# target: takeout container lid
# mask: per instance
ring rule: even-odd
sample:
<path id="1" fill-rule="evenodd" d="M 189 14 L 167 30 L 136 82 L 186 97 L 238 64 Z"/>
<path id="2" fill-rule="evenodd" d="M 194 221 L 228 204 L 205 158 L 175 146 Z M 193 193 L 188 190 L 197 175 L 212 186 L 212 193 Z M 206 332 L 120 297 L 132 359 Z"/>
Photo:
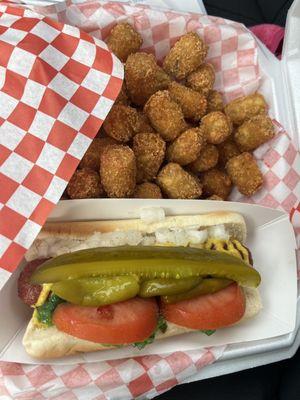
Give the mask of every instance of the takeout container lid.
<path id="1" fill-rule="evenodd" d="M 300 116 L 299 112 L 300 106 L 300 78 L 299 74 L 300 68 L 300 44 L 299 40 L 300 34 L 300 0 L 295 0 L 288 11 L 285 33 L 285 37 L 283 45 L 282 59 L 281 61 L 283 74 L 286 79 L 285 80 L 284 85 L 286 85 L 285 100 L 287 102 L 289 109 L 294 112 L 290 113 L 292 119 L 291 123 L 294 131 L 298 133 L 298 139 L 300 139 Z"/>
<path id="2" fill-rule="evenodd" d="M 209 346 L 260 340 L 289 333 L 295 328 L 297 286 L 295 250 L 296 244 L 292 226 L 286 213 L 273 209 L 242 203 L 193 200 L 152 200 L 146 201 L 137 199 L 131 200 L 96 199 L 94 200 L 81 200 L 61 201 L 53 211 L 49 221 L 55 221 L 127 219 L 138 218 L 141 210 L 146 207 L 159 207 L 164 209 L 166 215 L 190 215 L 215 211 L 235 211 L 241 213 L 246 221 L 248 232 L 246 244 L 251 250 L 254 260 L 255 266 L 261 274 L 262 282 L 260 286 L 263 308 L 255 318 L 232 327 L 217 331 L 214 335 L 208 337 L 198 332 L 158 341 L 140 351 L 130 346 L 121 349 L 117 349 L 66 357 L 61 359 L 41 361 L 32 359 L 26 354 L 22 344 L 22 338 L 32 311 L 19 300 L 16 295 L 19 271 L 15 271 L 7 284 L 0 293 L 0 319 L 5 322 L 5 329 L 0 329 L 0 360 L 5 361 L 39 364 L 71 364 L 83 362 L 97 362 L 112 359 L 118 359 L 149 354 L 162 354 L 180 350 L 184 351 L 198 349 Z"/>
<path id="3" fill-rule="evenodd" d="M 276 318 L 271 319 L 271 326 L 266 327 L 255 336 L 251 330 L 254 322 L 259 320 L 252 320 L 246 330 L 249 339 L 245 336 L 246 332 L 239 333 L 238 337 L 230 333 L 228 338 L 218 334 L 210 338 L 201 337 L 197 336 L 193 341 L 189 341 L 188 345 L 198 347 L 204 345 L 208 346 L 223 343 L 242 342 L 247 340 L 260 339 L 284 334 L 292 331 L 295 323 L 296 293 L 296 265 L 294 251 L 296 246 L 293 231 L 286 214 L 280 211 L 247 204 L 224 202 L 166 200 L 157 200 L 153 201 L 141 200 L 98 199 L 98 200 L 72 200 L 61 202 L 54 210 L 51 216 L 51 220 L 106 219 L 133 218 L 138 216 L 140 207 L 153 205 L 163 207 L 167 214 L 190 214 L 218 210 L 232 210 L 240 212 L 246 217 L 249 230 L 248 243 L 259 261 L 261 256 L 265 265 L 270 267 L 268 272 L 273 271 L 272 267 L 276 263 L 276 274 L 272 272 L 271 281 L 276 277 L 276 284 L 280 283 L 280 287 L 273 287 L 263 278 L 263 285 L 266 285 L 266 293 L 279 293 L 283 304 L 288 307 L 289 313 L 284 312 L 279 318 L 275 311 Z M 17 361 L 25 363 L 36 362 L 25 355 L 21 342 L 24 327 L 30 317 L 31 311 L 17 300 L 16 278 L 19 273 L 16 271 L 0 293 L 0 317 L 5 318 L 7 328 L 0 331 L 0 359 L 8 361 Z M 279 85 L 283 85 L 286 80 L 274 78 L 273 83 L 276 89 L 270 95 L 278 97 L 272 103 L 275 109 L 275 117 L 284 115 L 285 120 L 279 119 L 291 133 L 296 134 L 296 130 L 292 128 L 293 122 L 292 113 L 285 112 L 286 108 L 285 97 L 288 96 L 286 90 L 281 91 Z M 110 357 L 107 352 L 100 352 L 95 355 L 85 355 L 57 361 L 57 363 L 72 363 L 86 361 L 98 361 L 104 358 L 124 358 L 124 349 L 112 351 Z M 275 62 L 275 58 L 266 52 L 265 59 L 269 62 L 263 65 L 266 68 L 272 66 L 268 72 L 278 73 L 281 78 L 289 73 L 283 68 L 284 62 Z M 139 352 L 133 355 L 131 347 L 129 356 L 154 353 L 165 351 L 174 351 L 172 343 L 169 348 L 163 340 L 161 345 L 164 349 L 158 349 L 151 346 L 145 349 L 145 353 Z M 185 349 L 186 340 L 178 338 L 174 339 L 176 346 Z M 268 312 L 268 307 L 263 310 L 261 315 L 266 318 L 258 317 L 264 323 L 269 320 L 265 313 Z M 266 306 L 281 306 L 273 301 L 273 295 L 272 302 L 267 299 Z M 278 243 L 275 254 L 273 250 L 274 243 Z M 281 270 L 278 266 L 277 260 L 281 260 Z M 296 91 L 294 82 L 290 89 Z M 260 235 L 266 236 L 268 240 L 263 240 Z M 285 283 L 281 288 L 282 275 Z M 239 328 L 235 327 L 235 331 L 239 332 Z M 265 291 L 264 286 L 262 286 L 263 294 Z M 271 247 L 265 248 L 266 244 Z M 284 92 L 282 96 L 277 95 Z M 259 243 L 255 242 L 259 239 Z"/>
<path id="4" fill-rule="evenodd" d="M 268 50 L 266 46 L 256 38 L 258 45 L 260 67 L 272 78 L 272 86 L 270 89 L 270 96 L 275 97 L 274 105 L 276 114 L 280 117 L 276 117 L 285 128 L 290 135 L 297 141 L 299 146 L 300 138 L 300 116 L 299 111 L 300 105 L 300 79 L 299 75 L 300 65 L 300 44 L 299 40 L 300 34 L 300 0 L 294 0 L 288 12 L 286 22 L 285 31 L 285 35 L 283 43 L 282 58 L 280 60 Z"/>

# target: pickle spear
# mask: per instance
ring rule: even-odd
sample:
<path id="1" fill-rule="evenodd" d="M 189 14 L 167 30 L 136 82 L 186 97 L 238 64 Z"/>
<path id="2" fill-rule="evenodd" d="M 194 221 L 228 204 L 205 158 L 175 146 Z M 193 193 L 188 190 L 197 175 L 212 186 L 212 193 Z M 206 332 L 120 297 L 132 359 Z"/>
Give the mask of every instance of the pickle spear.
<path id="1" fill-rule="evenodd" d="M 190 290 L 183 293 L 162 296 L 162 301 L 168 304 L 190 299 L 201 295 L 210 294 L 214 293 L 228 286 L 233 282 L 229 279 L 215 278 L 207 278 L 209 279 L 204 279 L 196 286 Z"/>
<path id="2" fill-rule="evenodd" d="M 141 278 L 152 279 L 156 278 L 171 279 L 181 279 L 196 276 L 203 277 L 208 275 L 217 278 L 225 278 L 233 280 L 246 287 L 257 287 L 260 282 L 260 275 L 254 268 L 250 267 L 242 260 L 229 254 L 210 250 L 186 247 L 131 246 L 121 246 L 119 247 L 102 247 L 78 251 L 53 258 L 42 264 L 34 273 L 31 278 L 31 282 L 36 284 L 51 283 L 69 279 L 76 279 L 85 277 L 102 276 L 136 275 Z"/>
<path id="3" fill-rule="evenodd" d="M 148 297 L 170 295 L 176 295 L 184 292 L 189 291 L 200 283 L 201 279 L 202 278 L 192 277 L 191 278 L 177 279 L 159 279 L 147 280 L 141 283 L 139 294 L 139 296 L 144 297 Z"/>
<path id="4" fill-rule="evenodd" d="M 100 277 L 74 279 L 61 281 L 53 284 L 51 291 L 61 298 L 73 304 L 96 307 L 111 304 L 118 302 L 127 300 L 136 296 L 139 291 L 139 280 L 137 276 L 134 275 L 130 276 Z"/>

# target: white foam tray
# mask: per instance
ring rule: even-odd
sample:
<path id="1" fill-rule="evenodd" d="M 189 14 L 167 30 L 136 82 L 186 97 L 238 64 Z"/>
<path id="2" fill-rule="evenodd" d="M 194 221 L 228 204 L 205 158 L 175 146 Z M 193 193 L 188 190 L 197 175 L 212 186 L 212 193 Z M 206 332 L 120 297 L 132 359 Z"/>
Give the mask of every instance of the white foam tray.
<path id="1" fill-rule="evenodd" d="M 299 143 L 300 127 L 300 113 L 296 111 L 300 109 L 300 78 L 299 74 L 300 66 L 300 0 L 295 0 L 288 14 L 285 40 L 283 48 L 283 56 L 281 61 L 274 57 L 258 39 L 258 58 L 262 73 L 268 76 L 270 87 L 270 94 L 274 106 L 272 111 L 273 115 Z M 221 358 L 215 363 L 203 369 L 197 374 L 190 378 L 185 383 L 230 373 L 282 360 L 293 356 L 300 345 L 300 298 L 298 298 L 297 317 L 295 329 L 291 333 L 274 338 L 247 343 L 229 345 Z M 181 2 L 174 0 L 159 1 L 161 7 L 185 11 L 206 12 L 201 0 L 188 0 Z M 158 7 L 157 0 L 134 0 L 133 3 L 146 3 Z M 48 1 L 38 0 L 27 0 L 26 3 L 50 3 L 59 2 L 59 0 Z"/>

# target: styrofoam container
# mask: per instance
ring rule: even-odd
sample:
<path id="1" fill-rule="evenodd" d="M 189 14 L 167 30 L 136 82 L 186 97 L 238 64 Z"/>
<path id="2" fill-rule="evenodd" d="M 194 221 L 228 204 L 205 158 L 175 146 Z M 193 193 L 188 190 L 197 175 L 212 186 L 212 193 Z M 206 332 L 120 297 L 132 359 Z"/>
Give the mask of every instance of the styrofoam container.
<path id="1" fill-rule="evenodd" d="M 144 354 L 174 350 L 183 345 L 188 347 L 182 349 L 199 347 L 212 344 L 233 343 L 227 347 L 221 360 L 206 368 L 191 379 L 195 380 L 226 373 L 280 359 L 279 356 L 267 357 L 266 352 L 276 351 L 277 356 L 282 349 L 282 358 L 286 357 L 283 349 L 295 343 L 299 326 L 299 320 L 296 321 L 296 302 L 297 292 L 295 251 L 296 245 L 292 227 L 286 214 L 280 211 L 257 206 L 228 202 L 188 201 L 162 200 L 153 202 L 140 200 L 123 200 L 101 199 L 95 200 L 61 202 L 54 210 L 50 220 L 116 219 L 137 217 L 141 207 L 152 205 L 164 207 L 167 215 L 202 213 L 217 209 L 239 211 L 245 216 L 249 232 L 247 242 L 253 253 L 257 268 L 262 274 L 261 292 L 264 308 L 259 316 L 239 327 L 234 327 L 221 331 L 209 338 L 199 335 L 195 338 L 190 334 L 161 342 L 145 348 Z M 300 47 L 298 39 L 300 35 L 300 1 L 296 0 L 289 11 L 282 60 L 280 61 L 270 53 L 262 43 L 257 40 L 259 65 L 262 73 L 262 81 L 260 89 L 265 95 L 270 106 L 270 112 L 286 129 L 296 142 L 300 131 L 300 116 L 297 111 L 300 106 Z M 6 321 L 6 330 L 0 330 L 0 359 L 8 361 L 33 362 L 24 352 L 21 342 L 22 333 L 31 313 L 29 309 L 16 299 L 16 272 L 0 294 L 0 318 Z M 130 355 L 136 355 L 131 348 L 86 355 L 82 358 L 71 358 L 62 362 L 94 361 L 104 359 L 126 357 L 130 349 Z M 189 10 L 185 7 L 186 3 L 173 0 L 165 0 L 163 6 L 185 11 L 203 12 L 202 3 L 196 0 L 189 0 Z M 253 329 L 257 332 L 249 338 L 249 329 Z M 153 5 L 153 0 L 141 2 Z M 292 351 L 288 353 L 290 357 L 296 349 Z"/>
<path id="2" fill-rule="evenodd" d="M 81 362 L 91 362 L 125 358 L 133 356 L 149 354 L 161 354 L 181 350 L 194 350 L 209 346 L 222 345 L 233 343 L 243 343 L 274 338 L 291 332 L 295 329 L 296 313 L 297 285 L 296 279 L 297 273 L 295 252 L 296 244 L 293 229 L 287 214 L 281 211 L 254 205 L 230 202 L 191 200 L 152 200 L 148 201 L 140 200 L 97 199 L 93 200 L 81 200 L 63 201 L 56 207 L 49 221 L 60 221 L 113 220 L 139 218 L 141 211 L 146 207 L 162 207 L 166 215 L 192 215 L 222 210 L 239 212 L 243 215 L 246 221 L 248 231 L 246 244 L 251 250 L 256 268 L 261 274 L 262 282 L 259 288 L 264 309 L 254 318 L 229 328 L 219 330 L 210 337 L 196 332 L 165 339 L 151 344 L 141 351 L 129 346 L 120 349 L 110 350 L 67 357 L 56 360 L 46 360 L 52 364 L 71 364 Z M 16 271 L 5 287 L 0 293 L 0 320 L 6 320 L 6 329 L 0 331 L 0 360 L 7 361 L 29 363 L 44 363 L 30 358 L 25 352 L 22 345 L 22 338 L 31 313 L 16 297 L 18 271 Z"/>

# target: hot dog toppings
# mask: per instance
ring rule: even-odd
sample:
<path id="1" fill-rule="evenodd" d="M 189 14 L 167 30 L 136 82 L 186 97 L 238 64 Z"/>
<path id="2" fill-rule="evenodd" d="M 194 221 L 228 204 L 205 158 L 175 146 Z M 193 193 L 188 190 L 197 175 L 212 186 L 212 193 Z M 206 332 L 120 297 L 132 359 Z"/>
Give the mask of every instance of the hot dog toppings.
<path id="1" fill-rule="evenodd" d="M 182 279 L 192 277 L 202 277 L 227 278 L 235 281 L 244 286 L 257 287 L 260 282 L 260 274 L 239 258 L 228 253 L 203 249 L 184 247 L 132 246 L 123 246 L 115 248 L 98 248 L 83 250 L 60 256 L 47 261 L 33 274 L 31 281 L 36 284 L 47 283 L 53 283 L 70 279 L 78 279 L 92 277 L 112 277 L 126 275 L 135 275 L 142 279 Z"/>
<path id="2" fill-rule="evenodd" d="M 33 265 L 39 265 L 38 269 L 31 267 L 32 275 L 25 271 L 27 289 L 31 294 L 32 288 L 39 288 L 35 298 L 31 297 L 30 305 L 35 304 L 34 320 L 37 327 L 46 327 L 55 324 L 58 329 L 73 336 L 95 342 L 115 345 L 131 343 L 135 343 L 138 348 L 142 348 L 153 341 L 157 331 L 167 329 L 160 312 L 167 321 L 186 327 L 211 333 L 215 329 L 232 324 L 241 318 L 245 310 L 245 301 L 239 285 L 255 287 L 260 283 L 259 273 L 249 265 L 252 260 L 250 251 L 237 240 L 226 238 L 221 231 L 223 238 L 208 238 L 201 247 L 139 246 L 125 246 L 110 248 L 102 247 L 83 250 L 59 256 L 42 263 L 41 259 Z M 114 314 L 122 310 L 133 318 L 133 325 L 140 317 L 140 310 L 145 306 L 145 311 L 151 310 L 151 331 L 142 328 L 137 339 L 134 330 L 132 336 L 119 332 L 109 340 L 109 331 L 117 326 L 117 330 L 129 330 L 117 321 Z M 104 318 L 102 312 L 108 306 L 113 312 L 113 318 Z M 28 297 L 24 291 L 24 274 L 20 276 L 19 293 L 23 287 L 23 299 Z M 126 307 L 134 304 L 137 315 L 131 313 Z M 217 298 L 228 301 L 224 304 L 218 304 Z M 207 312 L 215 316 L 208 320 L 205 316 Z M 158 305 L 154 297 L 161 297 Z M 149 297 L 152 303 L 143 302 Z M 225 308 L 225 316 L 220 317 Z M 44 290 L 40 292 L 42 284 Z"/>

